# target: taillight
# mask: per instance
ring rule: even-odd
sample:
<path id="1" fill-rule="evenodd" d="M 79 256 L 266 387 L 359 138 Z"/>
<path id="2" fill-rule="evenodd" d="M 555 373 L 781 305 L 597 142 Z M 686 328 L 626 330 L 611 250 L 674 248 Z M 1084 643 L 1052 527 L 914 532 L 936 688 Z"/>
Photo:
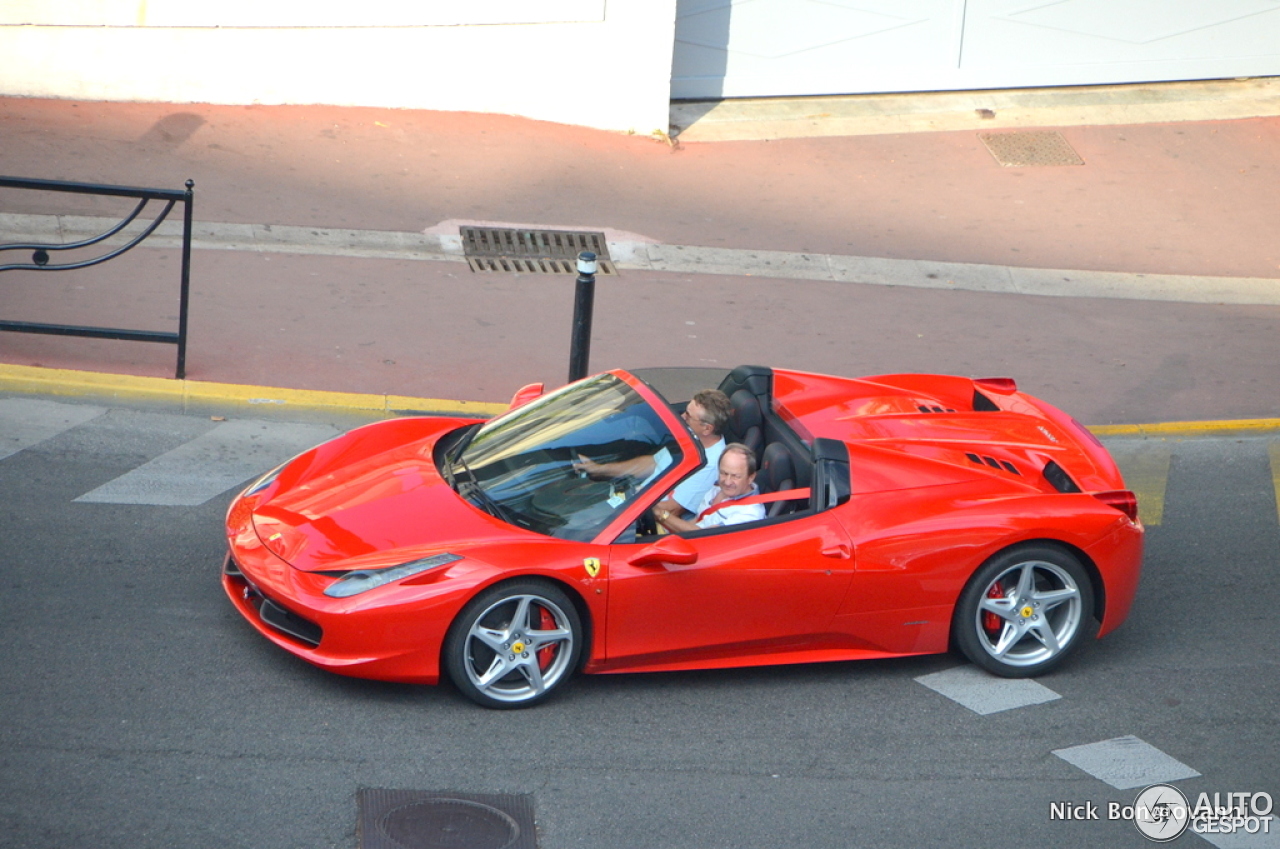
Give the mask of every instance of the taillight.
<path id="1" fill-rule="evenodd" d="M 1110 491 L 1093 493 L 1094 497 L 1111 507 L 1123 513 L 1132 521 L 1138 522 L 1138 504 L 1136 495 L 1132 491 L 1122 490 L 1120 491 Z"/>
<path id="2" fill-rule="evenodd" d="M 999 377 L 995 378 L 982 378 L 974 379 L 973 383 L 978 386 L 982 387 L 1001 394 L 1011 394 L 1017 391 L 1017 385 L 1014 379 L 1006 377 Z"/>

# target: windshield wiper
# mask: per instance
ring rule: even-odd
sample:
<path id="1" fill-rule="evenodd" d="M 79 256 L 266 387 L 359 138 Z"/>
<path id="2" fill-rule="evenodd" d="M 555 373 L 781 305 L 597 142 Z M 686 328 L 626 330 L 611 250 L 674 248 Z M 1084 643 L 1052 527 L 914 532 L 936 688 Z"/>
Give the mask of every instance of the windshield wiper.
<path id="1" fill-rule="evenodd" d="M 449 465 L 460 462 L 462 455 L 482 426 L 480 422 L 469 428 L 467 433 L 446 453 L 445 458 Z"/>
<path id="2" fill-rule="evenodd" d="M 466 433 L 462 435 L 454 445 L 448 447 L 441 456 L 440 473 L 452 489 L 458 492 L 458 484 L 454 469 L 455 464 L 459 464 L 465 467 L 460 458 L 480 428 L 480 423 L 466 429 Z"/>
<path id="3" fill-rule="evenodd" d="M 451 469 L 456 468 L 464 472 L 469 480 L 467 493 L 463 494 L 460 488 L 456 488 L 460 495 L 470 500 L 474 497 L 477 507 L 509 524 L 517 524 L 508 509 L 490 495 L 479 483 L 474 471 L 462 460 L 458 459 L 452 462 Z"/>

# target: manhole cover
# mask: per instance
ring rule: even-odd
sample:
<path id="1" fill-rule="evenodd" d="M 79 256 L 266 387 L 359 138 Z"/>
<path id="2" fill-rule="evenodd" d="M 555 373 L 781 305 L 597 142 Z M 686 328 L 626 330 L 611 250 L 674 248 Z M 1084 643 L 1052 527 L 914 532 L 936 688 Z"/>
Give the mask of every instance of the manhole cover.
<path id="1" fill-rule="evenodd" d="M 605 233 L 589 231 L 527 230 L 508 228 L 462 227 L 460 231 L 465 255 L 472 271 L 518 272 L 540 274 L 577 274 L 576 259 L 580 252 L 589 251 L 597 254 L 598 274 L 617 274 L 616 269 L 610 258 Z"/>
<path id="2" fill-rule="evenodd" d="M 1083 165 L 1084 161 L 1060 133 L 1051 131 L 1030 132 L 979 133 L 979 137 L 999 164 L 1006 167 L 1052 166 Z"/>
<path id="3" fill-rule="evenodd" d="M 359 819 L 358 836 L 360 849 L 537 849 L 531 797 L 524 795 L 490 795 L 388 790 L 361 790 L 358 794 Z"/>

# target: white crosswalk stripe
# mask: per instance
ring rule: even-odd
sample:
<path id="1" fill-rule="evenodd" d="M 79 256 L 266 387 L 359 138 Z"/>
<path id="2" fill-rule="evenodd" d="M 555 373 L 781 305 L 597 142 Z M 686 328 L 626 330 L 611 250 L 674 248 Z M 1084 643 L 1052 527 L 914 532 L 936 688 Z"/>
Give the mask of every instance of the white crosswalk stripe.
<path id="1" fill-rule="evenodd" d="M 1053 754 L 1098 779 L 1118 789 L 1129 789 L 1201 776 L 1200 773 L 1135 736 L 1129 735 L 1094 743 L 1054 750 Z"/>
<path id="2" fill-rule="evenodd" d="M 309 447 L 336 436 L 339 431 L 327 425 L 242 420 L 225 422 L 190 441 L 76 498 L 77 502 L 174 506 L 198 505 L 261 474 Z"/>
<path id="3" fill-rule="evenodd" d="M 14 398 L 0 398 L 0 459 L 5 458 L 100 416 L 107 411 L 104 407 L 66 404 L 39 399 Z"/>
<path id="4" fill-rule="evenodd" d="M 957 667 L 940 672 L 917 677 L 916 682 L 950 699 L 980 715 L 984 715 L 1053 701 L 1061 698 L 1060 694 L 1031 679 L 1006 679 L 990 675 L 977 667 L 972 665 Z"/>

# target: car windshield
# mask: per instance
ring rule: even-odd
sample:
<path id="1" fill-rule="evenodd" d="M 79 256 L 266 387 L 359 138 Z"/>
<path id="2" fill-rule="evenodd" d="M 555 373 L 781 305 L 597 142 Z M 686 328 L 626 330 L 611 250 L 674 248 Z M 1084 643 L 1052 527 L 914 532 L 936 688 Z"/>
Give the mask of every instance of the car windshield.
<path id="1" fill-rule="evenodd" d="M 458 492 L 476 506 L 512 524 L 554 537 L 583 541 L 594 539 L 621 511 L 683 457 L 676 439 L 647 401 L 630 386 L 613 375 L 607 374 L 566 386 L 484 424 L 450 457 L 449 474 Z M 601 465 L 645 458 L 630 464 L 629 472 L 591 480 L 574 468 L 580 456 Z"/>

